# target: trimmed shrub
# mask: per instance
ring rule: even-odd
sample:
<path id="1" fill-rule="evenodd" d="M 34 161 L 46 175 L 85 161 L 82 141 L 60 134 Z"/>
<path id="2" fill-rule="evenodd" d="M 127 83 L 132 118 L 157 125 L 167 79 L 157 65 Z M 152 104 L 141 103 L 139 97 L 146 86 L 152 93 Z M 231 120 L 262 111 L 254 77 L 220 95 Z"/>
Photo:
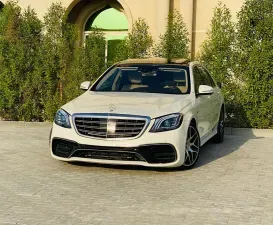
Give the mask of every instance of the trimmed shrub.
<path id="1" fill-rule="evenodd" d="M 236 59 L 238 65 L 236 68 L 236 74 L 243 83 L 243 93 L 240 97 L 242 101 L 243 108 L 246 113 L 247 118 L 251 127 L 260 128 L 273 128 L 273 69 L 272 65 L 273 53 L 273 28 L 273 4 L 272 0 L 247 0 L 238 14 L 237 36 Z"/>
<path id="2" fill-rule="evenodd" d="M 158 57 L 162 57 L 167 58 L 170 60 L 176 58 L 189 58 L 189 33 L 183 20 L 183 18 L 180 12 L 176 10 L 175 9 L 174 13 L 170 14 L 167 19 L 168 21 L 165 34 L 164 34 L 159 37 L 159 43 L 156 44 L 154 48 L 153 54 Z"/>
<path id="3" fill-rule="evenodd" d="M 150 28 L 144 19 L 140 18 L 139 18 L 134 22 L 132 30 L 128 35 L 128 37 L 124 40 L 118 45 L 117 45 L 115 62 L 116 62 L 130 58 L 144 58 L 150 55 L 150 52 L 153 45 L 153 39 L 151 35 L 149 30 Z"/>
<path id="4" fill-rule="evenodd" d="M 106 70 L 105 48 L 106 44 L 106 40 L 103 32 L 99 30 L 93 30 L 93 31 L 88 37 L 86 40 L 85 45 L 85 49 L 84 47 L 85 53 L 84 61 L 85 63 L 85 71 L 86 69 L 85 75 L 86 79 L 90 80 L 91 81 L 95 81 L 101 74 L 104 70 Z"/>
<path id="5" fill-rule="evenodd" d="M 75 26 L 67 22 L 67 18 L 65 13 L 66 9 L 59 3 L 52 4 L 44 18 L 44 24 L 39 20 L 34 10 L 30 8 L 28 8 L 22 12 L 16 1 L 9 1 L 0 13 L 0 113 L 0 117 L 9 120 L 42 121 L 47 120 L 51 121 L 54 117 L 56 110 L 62 105 L 82 93 L 79 88 L 80 82 L 86 80 L 94 81 L 105 69 L 105 41 L 104 34 L 100 31 L 95 31 L 89 35 L 84 47 L 79 45 L 78 32 Z"/>
<path id="6" fill-rule="evenodd" d="M 18 61 L 17 60 L 22 58 L 19 41 L 19 27 L 21 23 L 22 19 L 21 14 L 21 9 L 17 6 L 16 2 L 10 1 L 6 5 L 0 12 L 0 107 L 1 111 L 0 117 L 8 119 L 17 119 L 18 115 L 19 92 L 20 76 Z"/>
<path id="7" fill-rule="evenodd" d="M 233 126 L 245 127 L 249 126 L 245 113 L 242 107 L 241 97 L 243 93 L 241 86 L 242 82 L 238 79 L 234 73 L 236 62 L 234 58 L 235 57 L 234 52 L 236 42 L 235 25 L 232 21 L 231 11 L 226 6 L 220 2 L 214 10 L 214 15 L 211 21 L 211 27 L 207 34 L 207 38 L 204 42 L 201 47 L 201 51 L 197 57 L 197 59 L 205 65 L 211 73 L 215 80 L 215 81 L 223 84 L 222 90 L 225 97 L 227 117 L 227 122 L 226 120 L 228 126 Z"/>
<path id="8" fill-rule="evenodd" d="M 65 8 L 59 3 L 53 3 L 44 19 L 44 29 L 43 44 L 41 48 L 42 70 L 41 76 L 43 80 L 43 89 L 42 102 L 44 106 L 44 112 L 43 116 L 44 120 L 52 120 L 57 109 L 62 105 L 76 97 L 82 93 L 79 88 L 80 82 L 87 80 L 94 81 L 102 73 L 105 68 L 105 40 L 104 35 L 100 30 L 95 30 L 87 37 L 84 48 L 79 45 L 78 35 L 78 31 L 75 26 L 67 22 L 67 18 L 65 14 Z"/>
<path id="9" fill-rule="evenodd" d="M 41 67 L 41 76 L 43 81 L 42 86 L 42 96 L 41 100 L 44 107 L 43 118 L 45 120 L 51 120 L 53 119 L 57 109 L 67 101 L 64 95 L 64 87 L 67 82 L 67 77 L 69 74 L 72 66 L 77 37 L 77 33 L 75 27 L 66 22 L 65 9 L 60 3 L 53 3 L 44 18 L 44 33 L 42 45 L 40 49 Z"/>
<path id="10" fill-rule="evenodd" d="M 232 73 L 234 66 L 233 56 L 233 52 L 235 41 L 235 24 L 231 20 L 232 18 L 230 10 L 224 5 L 220 2 L 214 10 L 214 15 L 211 21 L 211 27 L 207 34 L 207 39 L 203 43 L 201 47 L 201 51 L 197 58 L 208 68 L 217 82 L 221 82 L 225 84 L 231 80 L 233 74 Z"/>
<path id="11" fill-rule="evenodd" d="M 21 71 L 20 90 L 20 99 L 19 116 L 19 120 L 32 121 L 38 121 L 42 119 L 41 112 L 43 108 L 41 104 L 41 89 L 40 85 L 42 81 L 40 75 L 40 68 L 39 51 L 42 41 L 42 22 L 38 19 L 37 15 L 34 10 L 28 7 L 22 14 L 22 22 L 20 28 L 19 26 L 20 37 L 22 48 L 23 58 L 19 66 Z"/>
<path id="12" fill-rule="evenodd" d="M 1 112 L 0 116 L 10 120 L 25 120 L 29 121 L 34 120 L 40 120 L 41 116 L 41 107 L 38 87 L 41 82 L 37 71 L 39 63 L 38 50 L 41 44 L 41 37 L 42 25 L 35 12 L 30 8 L 28 8 L 22 13 L 20 8 L 17 6 L 17 2 L 9 1 L 0 13 L 0 65 L 0 104 Z"/>

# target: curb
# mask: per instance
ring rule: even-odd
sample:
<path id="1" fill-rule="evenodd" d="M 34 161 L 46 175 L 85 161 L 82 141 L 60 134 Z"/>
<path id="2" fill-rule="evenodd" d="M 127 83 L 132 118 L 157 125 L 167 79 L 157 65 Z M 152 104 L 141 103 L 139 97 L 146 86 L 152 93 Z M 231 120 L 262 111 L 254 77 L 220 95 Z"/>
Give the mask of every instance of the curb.
<path id="1" fill-rule="evenodd" d="M 50 127 L 52 126 L 52 123 L 48 122 L 32 122 L 10 121 L 0 121 L 0 131 L 2 127 L 3 128 L 26 128 L 30 129 Z"/>
<path id="2" fill-rule="evenodd" d="M 231 135 L 245 137 L 251 138 L 260 137 L 266 137 L 273 138 L 273 129 L 260 129 L 242 128 L 234 128 L 229 127 L 225 128 L 225 134 L 227 135 Z"/>

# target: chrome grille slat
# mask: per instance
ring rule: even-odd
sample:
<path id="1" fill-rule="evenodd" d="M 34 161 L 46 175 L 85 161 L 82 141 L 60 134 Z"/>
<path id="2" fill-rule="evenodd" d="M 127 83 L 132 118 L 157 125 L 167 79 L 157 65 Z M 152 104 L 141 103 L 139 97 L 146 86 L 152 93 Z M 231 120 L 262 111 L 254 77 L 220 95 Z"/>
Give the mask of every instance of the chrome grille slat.
<path id="1" fill-rule="evenodd" d="M 139 127 L 116 127 L 116 131 L 136 131 L 137 130 L 141 131 L 142 130 L 142 126 L 141 128 Z"/>
<path id="2" fill-rule="evenodd" d="M 100 121 L 91 121 L 85 120 L 87 121 L 82 120 L 78 120 L 75 122 L 79 123 L 90 124 L 102 124 L 107 125 L 107 121 L 104 122 Z"/>
<path id="3" fill-rule="evenodd" d="M 82 124 L 77 124 L 77 127 L 88 129 L 99 129 L 100 130 L 105 129 L 106 131 L 107 127 L 108 126 L 90 126 Z"/>
<path id="4" fill-rule="evenodd" d="M 120 136 L 127 135 L 125 134 L 123 133 L 125 132 L 116 132 L 113 134 L 108 134 L 108 136 Z M 130 132 L 130 134 L 131 136 L 132 134 L 135 135 L 139 134 L 139 132 Z M 128 133 L 127 136 L 128 135 L 129 135 Z"/>
<path id="5" fill-rule="evenodd" d="M 145 125 L 145 122 L 141 123 L 139 122 L 135 123 L 125 122 L 119 122 L 118 120 L 118 125 L 123 126 L 121 125 L 131 126 L 129 125 L 134 126 L 141 126 Z"/>
<path id="6" fill-rule="evenodd" d="M 74 121 L 74 125 L 78 133 L 79 134 L 84 136 L 105 139 L 122 139 L 135 138 L 142 134 L 142 133 L 147 126 L 149 121 L 150 121 L 148 117 L 132 116 L 128 115 L 120 115 L 116 116 L 111 114 L 110 115 L 100 114 L 77 114 L 73 116 Z"/>
<path id="7" fill-rule="evenodd" d="M 90 135 L 101 136 L 106 136 L 106 132 L 101 132 L 91 131 L 80 129 L 78 129 L 78 131 L 86 135 Z"/>

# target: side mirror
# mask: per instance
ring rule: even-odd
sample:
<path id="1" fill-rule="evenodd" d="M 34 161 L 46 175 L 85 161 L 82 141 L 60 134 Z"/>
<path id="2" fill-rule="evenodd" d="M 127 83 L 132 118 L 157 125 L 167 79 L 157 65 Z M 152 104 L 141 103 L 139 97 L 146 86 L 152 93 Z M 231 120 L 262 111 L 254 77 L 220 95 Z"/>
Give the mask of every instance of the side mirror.
<path id="1" fill-rule="evenodd" d="M 91 82 L 90 81 L 86 81 L 82 83 L 81 82 L 80 89 L 85 91 L 89 89 L 91 86 Z"/>
<path id="2" fill-rule="evenodd" d="M 197 94 L 198 96 L 203 95 L 210 95 L 214 93 L 214 89 L 210 86 L 206 85 L 200 85 L 199 88 L 199 93 Z"/>

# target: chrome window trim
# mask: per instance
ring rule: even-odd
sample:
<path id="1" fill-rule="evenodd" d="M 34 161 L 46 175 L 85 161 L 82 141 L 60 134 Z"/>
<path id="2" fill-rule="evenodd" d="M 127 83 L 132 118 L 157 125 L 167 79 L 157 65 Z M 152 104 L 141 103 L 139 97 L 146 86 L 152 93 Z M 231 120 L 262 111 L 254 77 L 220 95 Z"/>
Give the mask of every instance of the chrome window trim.
<path id="1" fill-rule="evenodd" d="M 150 124 L 151 120 L 151 118 L 146 116 L 142 116 L 125 114 L 104 113 L 103 113 L 77 113 L 72 115 L 73 126 L 76 133 L 80 136 L 93 139 L 102 140 L 114 141 L 119 140 L 129 140 L 136 139 L 142 136 L 143 134 L 147 129 Z M 134 137 L 124 138 L 104 138 L 94 137 L 86 135 L 80 134 L 76 126 L 75 119 L 76 117 L 87 118 L 103 118 L 108 120 L 111 119 L 128 119 L 141 120 L 145 121 L 145 125 L 144 125 L 142 130 L 138 135 Z"/>

